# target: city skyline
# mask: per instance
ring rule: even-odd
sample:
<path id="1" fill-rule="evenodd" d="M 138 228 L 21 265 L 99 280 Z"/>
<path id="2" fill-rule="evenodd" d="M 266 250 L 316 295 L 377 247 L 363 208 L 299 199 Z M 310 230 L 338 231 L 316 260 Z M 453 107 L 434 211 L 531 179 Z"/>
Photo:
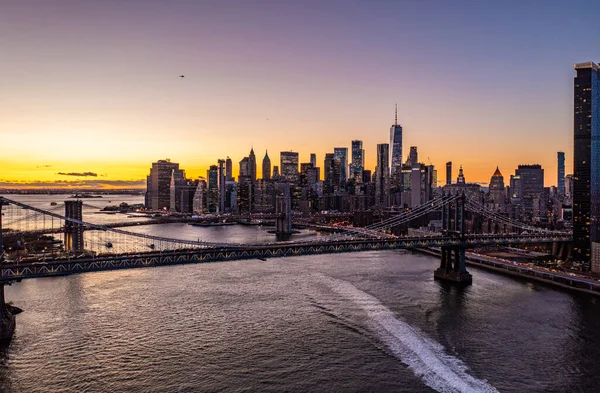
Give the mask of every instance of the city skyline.
<path id="1" fill-rule="evenodd" d="M 497 166 L 506 174 L 523 164 L 540 164 L 545 170 L 545 185 L 557 185 L 556 151 L 566 152 L 566 174 L 572 173 L 573 64 L 600 59 L 600 52 L 592 51 L 594 34 L 579 36 L 576 29 L 600 7 L 595 1 L 545 5 L 542 13 L 536 3 L 479 4 L 466 2 L 455 8 L 446 4 L 381 3 L 367 6 L 359 2 L 307 2 L 304 6 L 266 2 L 261 11 L 242 2 L 218 4 L 146 4 L 143 8 L 130 4 L 100 4 L 59 1 L 47 3 L 22 2 L 0 5 L 0 33 L 6 44 L 0 112 L 0 131 L 5 149 L 1 159 L 0 187 L 33 185 L 54 186 L 91 183 L 106 186 L 143 187 L 149 163 L 169 157 L 183 167 L 189 177 L 205 176 L 207 169 L 229 155 L 236 163 L 250 151 L 298 151 L 300 162 L 309 162 L 309 153 L 316 153 L 319 166 L 334 147 L 351 148 L 351 140 L 363 140 L 365 167 L 374 172 L 377 144 L 389 142 L 389 130 L 394 121 L 394 105 L 398 102 L 398 123 L 403 127 L 403 146 L 418 146 L 422 162 L 432 162 L 439 171 L 448 160 L 463 168 L 468 182 L 488 183 Z"/>

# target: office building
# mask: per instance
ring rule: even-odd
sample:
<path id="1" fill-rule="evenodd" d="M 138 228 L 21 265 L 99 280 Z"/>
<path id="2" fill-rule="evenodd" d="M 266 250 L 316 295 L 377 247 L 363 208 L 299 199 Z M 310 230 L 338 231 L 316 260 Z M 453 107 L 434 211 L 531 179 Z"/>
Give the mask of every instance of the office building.
<path id="1" fill-rule="evenodd" d="M 488 203 L 490 208 L 495 211 L 503 211 L 505 203 L 506 198 L 506 194 L 503 175 L 501 173 L 498 166 L 496 170 L 492 176 L 489 185 Z"/>
<path id="2" fill-rule="evenodd" d="M 343 188 L 345 188 L 346 181 L 348 180 L 348 148 L 341 148 L 337 147 L 339 148 L 334 148 L 334 157 L 339 160 L 340 172 L 340 183 L 339 185 Z"/>
<path id="3" fill-rule="evenodd" d="M 341 164 L 339 159 L 335 157 L 335 153 L 328 153 L 325 155 L 324 166 L 324 175 L 323 194 L 332 194 L 338 191 L 340 186 L 341 170 Z"/>
<path id="4" fill-rule="evenodd" d="M 558 191 L 560 195 L 564 195 L 565 193 L 565 153 L 563 152 L 558 152 L 557 155 L 557 185 Z"/>
<path id="5" fill-rule="evenodd" d="M 279 174 L 287 180 L 294 183 L 298 181 L 299 165 L 299 154 L 296 152 L 280 152 L 280 167 L 281 173 Z"/>
<path id="6" fill-rule="evenodd" d="M 219 199 L 218 210 L 219 213 L 223 213 L 225 210 L 225 183 L 226 179 L 225 170 L 225 160 L 219 159 L 218 162 L 218 195 Z"/>
<path id="7" fill-rule="evenodd" d="M 270 180 L 271 178 L 271 162 L 267 152 L 266 150 L 262 163 L 262 179 L 265 180 Z"/>
<path id="8" fill-rule="evenodd" d="M 219 169 L 217 165 L 211 165 L 207 171 L 207 196 L 206 200 L 207 206 L 207 210 L 209 213 L 213 213 L 217 212 L 218 208 L 219 200 Z"/>
<path id="9" fill-rule="evenodd" d="M 408 156 L 406 164 L 411 166 L 417 164 L 418 164 L 418 156 L 417 147 L 415 146 L 411 146 L 409 156 Z"/>
<path id="10" fill-rule="evenodd" d="M 398 125 L 397 118 L 397 106 L 396 104 L 395 121 L 390 130 L 390 143 L 388 146 L 388 152 L 391 148 L 391 154 L 387 153 L 390 157 L 390 161 L 385 166 L 389 168 L 391 165 L 391 172 L 394 173 L 397 171 L 401 171 L 402 161 L 403 160 L 402 153 L 402 126 Z"/>
<path id="11" fill-rule="evenodd" d="M 388 200 L 389 192 L 390 170 L 388 165 L 389 161 L 389 144 L 377 144 L 377 165 L 375 169 L 375 203 L 379 206 L 388 206 L 389 202 Z"/>
<path id="12" fill-rule="evenodd" d="M 315 153 L 311 153 L 310 156 L 310 163 L 312 164 L 313 168 L 316 168 L 317 166 L 316 154 Z"/>
<path id="13" fill-rule="evenodd" d="M 576 75 L 574 82 L 574 148 L 573 181 L 573 261 L 582 264 L 584 270 L 591 270 L 596 273 L 600 272 L 600 68 L 593 62 L 575 64 Z"/>
<path id="14" fill-rule="evenodd" d="M 350 174 L 359 184 L 362 180 L 362 173 L 364 169 L 364 155 L 363 142 L 360 140 L 353 140 L 351 143 L 351 147 L 352 161 L 350 167 Z"/>
<path id="15" fill-rule="evenodd" d="M 232 160 L 228 157 L 227 157 L 225 165 L 225 173 L 226 181 L 232 181 L 234 180 L 232 172 Z"/>
<path id="16" fill-rule="evenodd" d="M 157 210 L 167 209 L 170 208 L 171 202 L 171 180 L 174 170 L 176 173 L 175 177 L 179 179 L 185 178 L 184 171 L 179 169 L 179 164 L 170 162 L 170 159 L 160 160 L 152 164 L 150 173 L 147 177 L 147 191 L 145 197 L 145 206 L 150 209 Z"/>
<path id="17" fill-rule="evenodd" d="M 446 163 L 446 185 L 450 185 L 452 182 L 452 163 L 451 161 Z"/>
<path id="18" fill-rule="evenodd" d="M 248 158 L 248 170 L 250 179 L 252 184 L 255 184 L 257 177 L 257 173 L 256 158 L 254 152 L 252 147 L 249 155 Z"/>
<path id="19" fill-rule="evenodd" d="M 172 170 L 172 174 L 170 182 L 170 203 L 169 210 L 177 212 L 181 212 L 181 191 L 187 184 L 186 180 L 184 176 L 183 171 L 178 171 Z"/>

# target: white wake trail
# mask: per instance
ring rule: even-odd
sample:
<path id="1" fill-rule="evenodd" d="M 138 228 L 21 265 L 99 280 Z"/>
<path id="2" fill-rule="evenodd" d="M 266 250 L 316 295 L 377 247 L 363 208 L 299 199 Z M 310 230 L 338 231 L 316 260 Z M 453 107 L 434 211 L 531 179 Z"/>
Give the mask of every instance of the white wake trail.
<path id="1" fill-rule="evenodd" d="M 360 290 L 348 282 L 321 275 L 321 280 L 327 284 L 332 290 L 355 304 L 367 313 L 373 332 L 390 350 L 393 354 L 405 364 L 430 387 L 440 392 L 448 393 L 493 392 L 499 392 L 485 380 L 478 379 L 467 373 L 468 367 L 459 359 L 446 353 L 443 346 L 430 338 L 423 332 L 397 318 L 394 313 L 382 304 L 374 297 Z"/>

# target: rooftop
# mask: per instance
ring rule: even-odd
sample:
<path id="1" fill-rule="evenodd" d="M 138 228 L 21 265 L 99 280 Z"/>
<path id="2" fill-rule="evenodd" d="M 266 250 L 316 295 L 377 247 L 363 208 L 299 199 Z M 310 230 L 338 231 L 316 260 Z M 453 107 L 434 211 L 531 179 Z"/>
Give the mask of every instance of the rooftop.
<path id="1" fill-rule="evenodd" d="M 598 65 L 593 62 L 589 61 L 591 62 L 579 63 L 574 65 L 574 68 L 575 70 L 580 69 L 584 69 L 591 68 L 595 70 L 599 70 L 600 68 Z"/>

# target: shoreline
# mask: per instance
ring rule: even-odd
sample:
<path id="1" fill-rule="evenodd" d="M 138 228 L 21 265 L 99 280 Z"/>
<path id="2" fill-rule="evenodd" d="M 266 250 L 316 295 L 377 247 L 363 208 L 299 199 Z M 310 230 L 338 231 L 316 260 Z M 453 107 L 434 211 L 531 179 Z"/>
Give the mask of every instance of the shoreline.
<path id="1" fill-rule="evenodd" d="M 523 266 L 510 264 L 503 262 L 489 261 L 477 256 L 467 253 L 465 259 L 465 265 L 498 273 L 505 275 L 531 281 L 542 283 L 570 291 L 592 295 L 596 296 L 600 296 L 600 282 L 584 281 L 574 277 L 565 277 L 552 272 L 540 271 Z M 413 249 L 414 251 L 439 258 L 441 253 L 430 249 Z"/>

